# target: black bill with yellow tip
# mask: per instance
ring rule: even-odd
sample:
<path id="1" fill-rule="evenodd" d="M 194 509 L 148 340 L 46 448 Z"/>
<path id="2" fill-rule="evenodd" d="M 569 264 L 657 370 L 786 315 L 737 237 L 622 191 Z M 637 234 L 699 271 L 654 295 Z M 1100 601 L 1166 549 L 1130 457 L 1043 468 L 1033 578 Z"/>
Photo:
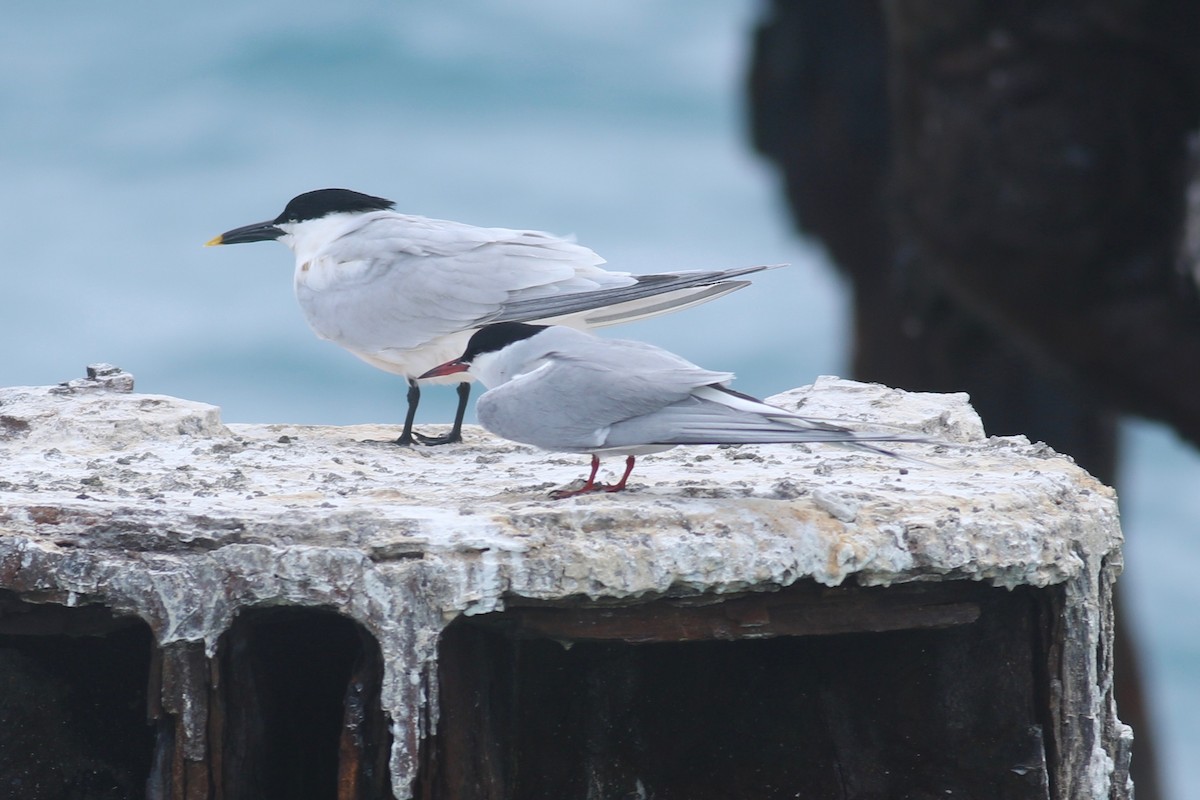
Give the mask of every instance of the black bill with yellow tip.
<path id="1" fill-rule="evenodd" d="M 239 227 L 221 234 L 206 243 L 206 246 L 211 246 L 275 240 L 284 235 L 285 231 L 275 226 L 275 220 Z"/>

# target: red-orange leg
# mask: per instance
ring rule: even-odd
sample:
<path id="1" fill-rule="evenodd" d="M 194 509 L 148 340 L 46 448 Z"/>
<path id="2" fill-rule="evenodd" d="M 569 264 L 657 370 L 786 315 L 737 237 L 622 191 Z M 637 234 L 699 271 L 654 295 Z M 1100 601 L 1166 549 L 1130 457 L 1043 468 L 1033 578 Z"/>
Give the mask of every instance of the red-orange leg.
<path id="1" fill-rule="evenodd" d="M 615 492 L 623 490 L 630 475 L 634 467 L 635 459 L 634 455 L 628 455 L 626 461 L 626 465 L 624 473 L 618 483 L 611 486 L 596 488 L 602 488 L 608 492 Z M 593 475 L 596 473 L 593 470 Z"/>
<path id="2" fill-rule="evenodd" d="M 551 492 L 552 499 L 562 499 L 596 491 L 606 487 L 596 485 L 595 480 L 600 464 L 600 460 L 598 456 L 593 453 L 591 464 L 591 471 L 584 485 L 580 488 L 576 490 L 570 490 L 564 489 Z"/>

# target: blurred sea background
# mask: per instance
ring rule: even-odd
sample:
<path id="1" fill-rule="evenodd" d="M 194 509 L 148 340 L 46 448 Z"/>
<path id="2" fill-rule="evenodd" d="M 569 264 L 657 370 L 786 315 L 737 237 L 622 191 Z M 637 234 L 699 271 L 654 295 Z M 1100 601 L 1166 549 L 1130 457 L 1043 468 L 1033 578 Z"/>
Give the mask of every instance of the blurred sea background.
<path id="1" fill-rule="evenodd" d="M 749 0 L 617 0 L 583 5 L 546 0 L 328 3 L 304 0 L 184 4 L 7 1 L 0 36 L 0 225 L 6 261 L 0 298 L 0 385 L 45 385 L 82 376 L 85 364 L 107 360 L 135 374 L 140 392 L 168 394 L 220 405 L 225 421 L 336 424 L 402 421 L 404 384 L 311 335 L 291 294 L 292 255 L 274 242 L 205 250 L 203 243 L 222 230 L 274 217 L 292 195 L 337 185 L 394 199 L 401 211 L 486 225 L 572 233 L 618 268 L 637 272 L 789 262 L 728 299 L 674 316 L 622 328 L 614 334 L 652 341 L 711 368 L 737 371 L 739 390 L 763 396 L 847 370 L 847 297 L 821 251 L 792 232 L 775 175 L 749 151 L 742 87 L 752 28 L 762 8 Z M 1126 425 L 1121 500 L 1127 538 L 1125 583 L 1142 649 L 1168 797 L 1200 800 L 1200 456 L 1163 427 L 1136 420 Z M 443 386 L 426 390 L 417 422 L 449 421 L 454 394 Z"/>

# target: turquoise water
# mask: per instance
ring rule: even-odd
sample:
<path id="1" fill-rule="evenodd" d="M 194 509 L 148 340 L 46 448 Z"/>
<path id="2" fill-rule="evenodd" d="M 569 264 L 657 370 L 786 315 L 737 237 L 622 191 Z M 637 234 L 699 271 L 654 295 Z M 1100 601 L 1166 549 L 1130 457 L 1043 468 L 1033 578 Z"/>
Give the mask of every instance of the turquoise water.
<path id="1" fill-rule="evenodd" d="M 324 186 L 345 186 L 393 198 L 404 211 L 485 224 L 573 233 L 619 268 L 636 271 L 791 262 L 721 303 L 624 329 L 623 335 L 655 341 L 711 368 L 736 370 L 742 390 L 763 396 L 845 368 L 846 298 L 819 250 L 791 235 L 774 177 L 747 149 L 740 95 L 743 65 L 757 7 L 753 2 L 611 0 L 586 7 L 547 0 L 333 4 L 305 0 L 167 5 L 9 0 L 0 34 L 0 165 L 7 189 L 0 196 L 0 223 L 8 264 L 0 305 L 0 385 L 52 383 L 80 376 L 86 363 L 109 360 L 136 374 L 139 389 L 220 404 L 226 421 L 344 423 L 400 421 L 404 387 L 309 333 L 291 296 L 291 255 L 274 243 L 205 249 L 202 242 L 228 228 L 273 217 L 293 194 Z M 1147 650 L 1162 744 L 1175 797 L 1200 798 L 1200 583 L 1192 575 L 1200 559 L 1200 458 L 1160 429 L 1142 423 L 1129 427 L 1123 503 L 1137 632 Z M 428 391 L 421 419 L 447 420 L 453 393 Z"/>

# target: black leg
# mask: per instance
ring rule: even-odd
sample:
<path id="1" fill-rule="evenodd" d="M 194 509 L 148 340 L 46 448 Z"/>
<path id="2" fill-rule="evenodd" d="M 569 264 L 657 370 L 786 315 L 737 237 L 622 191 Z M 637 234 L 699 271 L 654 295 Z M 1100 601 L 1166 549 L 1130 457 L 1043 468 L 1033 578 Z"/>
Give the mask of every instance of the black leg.
<path id="1" fill-rule="evenodd" d="M 408 404 L 404 427 L 400 437 L 393 442 L 398 445 L 414 445 L 414 435 L 412 429 L 420 397 L 420 390 L 416 379 L 408 378 L 407 404 Z"/>
<path id="2" fill-rule="evenodd" d="M 450 436 L 454 442 L 458 442 L 462 441 L 462 426 L 465 415 L 467 409 L 471 386 L 469 382 L 464 381 L 459 383 L 456 389 L 459 399 L 454 422 Z"/>
<path id="3" fill-rule="evenodd" d="M 426 436 L 413 432 L 413 437 L 422 444 L 432 446 L 462 442 L 462 426 L 469 399 L 470 389 L 470 382 L 461 382 L 457 386 L 458 403 L 454 421 L 451 431 L 447 434 L 437 437 Z"/>

